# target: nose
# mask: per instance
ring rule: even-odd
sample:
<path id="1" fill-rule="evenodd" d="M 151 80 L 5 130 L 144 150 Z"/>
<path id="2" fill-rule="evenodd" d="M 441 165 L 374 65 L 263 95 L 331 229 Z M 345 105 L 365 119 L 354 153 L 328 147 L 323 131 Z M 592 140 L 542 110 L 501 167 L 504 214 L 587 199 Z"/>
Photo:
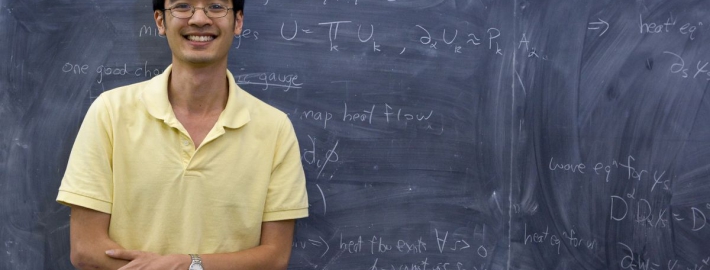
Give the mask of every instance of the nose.
<path id="1" fill-rule="evenodd" d="M 195 10 L 193 15 L 190 19 L 189 23 L 192 24 L 199 26 L 205 25 L 207 24 L 211 24 L 211 19 L 207 16 L 207 12 L 204 7 L 194 7 Z"/>

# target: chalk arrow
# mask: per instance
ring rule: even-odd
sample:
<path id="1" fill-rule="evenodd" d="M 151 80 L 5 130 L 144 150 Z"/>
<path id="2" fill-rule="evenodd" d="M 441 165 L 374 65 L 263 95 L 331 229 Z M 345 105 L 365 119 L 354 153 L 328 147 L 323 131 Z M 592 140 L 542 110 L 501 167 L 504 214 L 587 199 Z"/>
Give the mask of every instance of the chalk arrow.
<path id="1" fill-rule="evenodd" d="M 609 28 L 609 24 L 605 21 L 599 18 L 598 17 L 599 21 L 597 22 L 593 22 L 589 23 L 588 29 L 591 30 L 597 30 L 602 28 L 603 26 L 604 28 L 604 29 L 600 35 L 599 34 L 600 37 L 605 34 L 605 33 Z"/>
<path id="2" fill-rule="evenodd" d="M 319 237 L 321 241 L 310 239 L 307 240 L 313 245 L 319 247 L 324 244 L 326 248 L 325 252 L 320 256 L 323 257 L 329 250 L 329 246 L 327 242 L 321 237 L 319 235 Z"/>
<path id="3" fill-rule="evenodd" d="M 466 246 L 461 248 L 461 249 L 465 249 L 470 247 L 470 245 L 464 240 L 460 240 L 463 241 L 464 244 L 466 244 Z"/>
<path id="4" fill-rule="evenodd" d="M 321 242 L 320 242 L 316 240 L 308 239 L 308 240 L 312 245 L 317 246 L 321 246 Z"/>
<path id="5" fill-rule="evenodd" d="M 328 241 L 326 241 L 321 237 L 319 237 L 321 241 L 325 244 L 326 248 L 326 251 L 320 256 L 323 257 L 329 250 L 329 246 L 327 242 Z"/>

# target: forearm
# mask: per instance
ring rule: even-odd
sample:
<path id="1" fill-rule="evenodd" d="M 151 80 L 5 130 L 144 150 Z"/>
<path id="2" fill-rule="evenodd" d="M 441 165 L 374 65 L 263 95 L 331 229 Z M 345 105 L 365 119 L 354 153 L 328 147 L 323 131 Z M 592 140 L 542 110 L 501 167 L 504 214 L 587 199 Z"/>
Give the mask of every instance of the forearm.
<path id="1" fill-rule="evenodd" d="M 247 270 L 256 269 L 260 270 L 265 269 L 286 269 L 290 256 L 290 245 L 286 253 L 283 248 L 279 248 L 272 246 L 261 245 L 253 248 L 237 252 L 216 254 L 206 254 L 200 255 L 202 259 L 203 265 L 205 270 Z"/>
<path id="2" fill-rule="evenodd" d="M 294 220 L 262 222 L 261 244 L 250 249 L 230 253 L 210 254 L 201 254 L 203 268 L 209 270 L 233 269 L 238 270 L 261 269 L 278 270 L 287 268 L 290 255 L 294 229 Z M 111 251 L 109 255 L 113 258 L 127 260 L 129 269 L 172 269 L 177 270 L 188 269 L 191 261 L 188 255 L 182 254 L 174 254 L 164 255 L 138 250 L 123 250 L 119 248 Z M 93 248 L 90 250 L 106 250 L 106 246 L 99 248 Z M 101 259 L 101 257 L 92 257 L 92 259 Z"/>
<path id="3" fill-rule="evenodd" d="M 111 215 L 79 206 L 72 206 L 70 223 L 71 261 L 74 266 L 79 269 L 97 269 L 101 270 L 106 269 L 117 269 L 127 264 L 129 261 L 115 259 L 106 255 L 105 251 L 112 249 L 122 249 L 122 247 L 108 236 L 108 229 Z"/>
<path id="4" fill-rule="evenodd" d="M 105 254 L 105 250 L 116 249 L 123 249 L 120 245 L 108 238 L 98 239 L 92 241 L 84 241 L 80 244 L 78 243 L 72 246 L 71 255 L 71 262 L 77 269 L 108 270 L 115 270 L 129 263 L 129 261 L 111 258 Z"/>
<path id="5" fill-rule="evenodd" d="M 294 220 L 282 220 L 262 223 L 262 228 L 261 241 L 260 245 L 253 248 L 231 253 L 213 254 L 209 254 L 201 255 L 203 263 L 204 269 L 209 270 L 247 270 L 256 269 L 260 270 L 265 269 L 273 270 L 286 269 L 290 258 L 295 222 Z"/>

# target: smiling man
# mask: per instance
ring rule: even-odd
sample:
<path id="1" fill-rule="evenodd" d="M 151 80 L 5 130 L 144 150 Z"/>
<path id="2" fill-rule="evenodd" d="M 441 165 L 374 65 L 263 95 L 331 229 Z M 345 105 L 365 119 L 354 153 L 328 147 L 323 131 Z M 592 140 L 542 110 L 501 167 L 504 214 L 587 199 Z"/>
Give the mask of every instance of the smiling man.
<path id="1" fill-rule="evenodd" d="M 107 91 L 95 100 L 88 111 L 75 142 L 58 196 L 58 202 L 71 206 L 70 234 L 72 263 L 80 269 L 286 269 L 289 260 L 294 229 L 294 219 L 306 217 L 308 204 L 298 144 L 291 123 L 285 114 L 253 97 L 238 87 L 227 67 L 228 53 L 235 35 L 240 35 L 243 23 L 243 0 L 153 0 L 154 18 L 161 35 L 166 35 L 172 54 L 172 63 L 163 74 L 148 81 Z"/>

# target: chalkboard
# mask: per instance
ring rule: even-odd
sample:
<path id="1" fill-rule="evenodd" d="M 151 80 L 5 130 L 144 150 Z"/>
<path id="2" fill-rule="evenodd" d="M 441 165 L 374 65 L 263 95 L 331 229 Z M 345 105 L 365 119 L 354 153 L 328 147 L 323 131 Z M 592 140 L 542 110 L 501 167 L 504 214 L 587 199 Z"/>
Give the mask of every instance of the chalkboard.
<path id="1" fill-rule="evenodd" d="M 310 201 L 310 218 L 298 220 L 289 269 L 443 270 L 554 269 L 710 269 L 710 99 L 706 96 L 710 74 L 710 5 L 703 0 L 529 0 L 247 0 L 244 33 L 235 38 L 228 67 L 245 90 L 289 114 L 298 135 Z M 89 105 L 102 91 L 152 78 L 171 62 L 166 39 L 157 35 L 149 1 L 2 0 L 0 6 L 0 269 L 73 269 L 69 261 L 69 208 L 54 202 L 78 128 Z"/>

